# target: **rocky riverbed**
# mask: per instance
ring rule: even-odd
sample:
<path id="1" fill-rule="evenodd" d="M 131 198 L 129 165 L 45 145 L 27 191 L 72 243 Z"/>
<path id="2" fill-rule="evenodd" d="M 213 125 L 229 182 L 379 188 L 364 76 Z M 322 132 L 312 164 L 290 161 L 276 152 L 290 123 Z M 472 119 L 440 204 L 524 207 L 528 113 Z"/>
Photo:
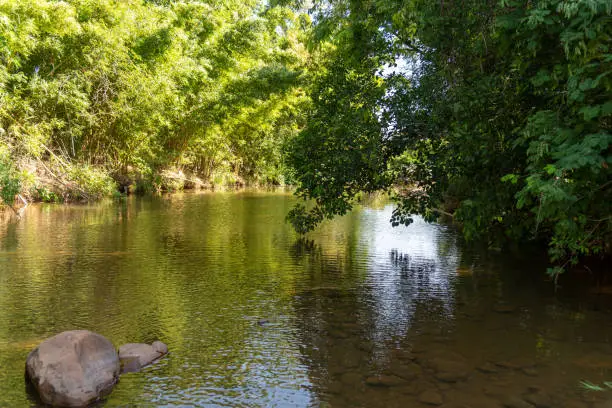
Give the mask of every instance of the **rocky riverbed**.
<path id="1" fill-rule="evenodd" d="M 326 384 L 327 395 L 331 406 L 349 406 L 366 401 L 372 401 L 372 406 L 399 407 L 490 408 L 612 408 L 612 393 L 588 391 L 577 382 L 572 388 L 562 384 L 555 385 L 555 379 L 566 375 L 546 358 L 539 358 L 536 354 L 532 358 L 510 352 L 495 356 L 485 349 L 471 349 L 465 353 L 456 350 L 461 347 L 451 336 L 429 333 L 422 333 L 412 347 L 399 348 L 383 362 L 373 366 L 369 358 L 375 353 L 376 345 L 366 342 L 346 342 L 342 344 L 343 352 L 330 364 Z M 568 369 L 589 366 L 589 370 L 605 363 L 582 359 L 567 363 Z"/>

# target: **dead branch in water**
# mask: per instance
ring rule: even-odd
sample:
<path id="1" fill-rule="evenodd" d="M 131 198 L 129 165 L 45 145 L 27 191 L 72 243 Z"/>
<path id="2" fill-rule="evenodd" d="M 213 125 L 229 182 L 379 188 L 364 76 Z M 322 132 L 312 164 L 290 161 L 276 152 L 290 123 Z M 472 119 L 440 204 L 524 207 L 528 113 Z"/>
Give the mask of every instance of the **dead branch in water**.
<path id="1" fill-rule="evenodd" d="M 19 194 L 16 196 L 24 203 L 24 207 L 22 208 L 27 208 L 29 204 L 27 200 L 22 196 Z"/>
<path id="2" fill-rule="evenodd" d="M 61 178 L 55 174 L 45 165 L 43 161 L 38 162 L 41 164 L 50 175 L 63 185 L 68 188 L 73 188 L 79 191 L 88 200 L 90 199 L 89 195 L 82 189 L 77 185 L 75 183 L 71 183 L 70 185 Z"/>
<path id="3" fill-rule="evenodd" d="M 23 207 L 19 209 L 19 217 L 21 218 L 22 216 L 29 204 L 27 200 L 22 196 L 19 194 L 16 196 L 22 201 L 24 205 Z"/>

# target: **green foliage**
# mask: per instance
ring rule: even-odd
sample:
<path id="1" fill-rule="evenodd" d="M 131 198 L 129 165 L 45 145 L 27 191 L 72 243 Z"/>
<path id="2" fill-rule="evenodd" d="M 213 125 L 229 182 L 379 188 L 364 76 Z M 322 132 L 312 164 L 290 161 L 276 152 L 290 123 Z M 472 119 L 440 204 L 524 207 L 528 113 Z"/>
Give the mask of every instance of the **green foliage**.
<path id="1" fill-rule="evenodd" d="M 385 0 L 292 1 L 93 1 L 7 0 L 0 2 L 0 142 L 7 154 L 2 169 L 7 197 L 18 185 L 20 170 L 52 176 L 59 190 L 32 182 L 42 199 L 52 199 L 47 190 L 66 198 L 91 199 L 110 194 L 115 187 L 109 176 L 142 190 L 181 189 L 181 180 L 164 178 L 165 171 L 187 172 L 211 184 L 297 184 L 297 194 L 309 203 L 294 209 L 288 217 L 301 234 L 325 219 L 348 212 L 362 192 L 389 191 L 398 202 L 391 223 L 407 225 L 417 213 L 432 221 L 442 214 L 452 215 L 468 239 L 486 240 L 494 248 L 508 241 L 547 243 L 554 264 L 553 275 L 581 257 L 610 252 L 611 242 L 612 88 L 612 5 L 606 0 L 550 0 L 526 3 L 518 0 L 445 2 Z M 49 164 L 53 169 L 12 168 L 34 162 Z"/>
<path id="2" fill-rule="evenodd" d="M 509 0 L 497 3 L 481 0 L 446 2 L 380 0 L 372 2 L 359 1 L 315 2 L 316 25 L 312 38 L 319 55 L 320 72 L 310 90 L 313 103 L 307 126 L 294 142 L 291 158 L 294 164 L 301 196 L 315 199 L 324 216 L 299 221 L 306 213 L 298 208 L 290 214 L 301 233 L 313 227 L 323 218 L 346 212 L 357 191 L 391 190 L 398 204 L 391 221 L 395 225 L 411 223 L 411 214 L 420 214 L 430 221 L 450 212 L 468 239 L 486 240 L 494 247 L 509 241 L 548 243 L 551 258 L 558 266 L 550 270 L 554 275 L 582 257 L 611 251 L 612 149 L 612 74 L 612 3 L 602 0 L 583 2 L 553 0 L 531 3 Z M 366 92 L 367 86 L 355 86 L 355 77 L 360 84 L 377 83 L 377 92 Z M 340 102 L 335 110 L 322 94 Z"/>
<path id="3" fill-rule="evenodd" d="M 313 229 L 317 225 L 324 219 L 324 212 L 318 207 L 307 209 L 303 204 L 297 204 L 294 208 L 290 210 L 287 216 L 287 220 L 293 227 L 297 233 L 302 235 Z"/>
<path id="4" fill-rule="evenodd" d="M 582 381 L 580 385 L 581 385 L 581 387 L 587 391 L 594 391 L 601 392 L 606 391 L 610 389 L 612 389 L 612 382 L 605 382 L 604 381 L 603 386 L 592 383 L 588 381 Z"/>
<path id="5" fill-rule="evenodd" d="M 20 192 L 21 182 L 15 169 L 5 157 L 0 157 L 0 197 L 5 205 L 12 206 L 16 195 Z"/>
<path id="6" fill-rule="evenodd" d="M 376 117 L 377 101 L 384 93 L 382 82 L 371 74 L 373 68 L 365 64 L 357 69 L 348 68 L 342 55 L 332 54 L 330 64 L 313 77 L 311 96 L 313 104 L 306 127 L 299 135 L 290 141 L 288 159 L 297 170 L 298 187 L 297 194 L 307 200 L 314 199 L 315 207 L 306 213 L 305 207 L 296 207 L 288 217 L 300 233 L 306 232 L 326 217 L 345 213 L 350 210 L 357 194 L 362 191 L 375 191 L 387 185 L 388 180 L 384 175 L 385 159 L 387 155 L 380 126 Z"/>
<path id="7" fill-rule="evenodd" d="M 42 187 L 38 187 L 34 186 L 30 194 L 35 200 L 40 201 L 47 203 L 59 203 L 63 201 L 63 199 L 60 195 L 55 192 L 50 190 L 43 186 Z"/>
<path id="8" fill-rule="evenodd" d="M 71 165 L 67 175 L 69 181 L 75 184 L 75 188 L 70 188 L 69 193 L 76 199 L 99 199 L 103 197 L 111 196 L 113 192 L 117 190 L 114 180 L 105 172 L 97 168 L 86 165 Z"/>
<path id="9" fill-rule="evenodd" d="M 7 0 L 0 3 L 0 136 L 13 159 L 24 158 L 47 161 L 52 154 L 72 163 L 88 175 L 74 175 L 94 197 L 105 193 L 107 184 L 86 170 L 91 166 L 118 177 L 136 173 L 139 178 L 149 179 L 169 168 L 184 168 L 207 180 L 218 170 L 232 172 L 234 176 L 257 183 L 280 179 L 282 145 L 303 126 L 299 112 L 307 97 L 299 89 L 307 58 L 299 15 L 283 7 L 266 7 L 263 2 L 230 0 L 222 2 L 167 1 L 157 2 L 71 0 L 64 2 Z"/>

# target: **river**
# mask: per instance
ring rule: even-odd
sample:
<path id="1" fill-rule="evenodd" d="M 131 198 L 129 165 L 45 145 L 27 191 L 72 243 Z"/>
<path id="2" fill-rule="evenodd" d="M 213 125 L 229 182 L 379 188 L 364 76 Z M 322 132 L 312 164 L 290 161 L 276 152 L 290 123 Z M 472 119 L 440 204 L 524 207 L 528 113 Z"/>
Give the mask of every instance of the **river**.
<path id="1" fill-rule="evenodd" d="M 539 259 L 466 249 L 454 228 L 416 220 L 410 227 L 392 228 L 389 223 L 392 207 L 376 199 L 344 217 L 326 222 L 306 240 L 299 240 L 283 219 L 295 201 L 291 194 L 280 192 L 179 194 L 88 205 L 33 205 L 21 220 L 0 223 L 0 408 L 36 406 L 25 390 L 23 373 L 26 354 L 43 339 L 68 329 L 89 329 L 103 334 L 114 343 L 165 341 L 171 354 L 141 372 L 125 374 L 103 407 L 205 406 L 256 407 L 414 407 L 441 406 L 445 408 L 532 407 L 608 407 L 609 392 L 585 391 L 582 380 L 602 386 L 612 378 L 612 346 L 611 303 L 607 295 L 591 295 L 573 282 L 562 280 L 558 290 L 541 274 L 546 265 Z"/>

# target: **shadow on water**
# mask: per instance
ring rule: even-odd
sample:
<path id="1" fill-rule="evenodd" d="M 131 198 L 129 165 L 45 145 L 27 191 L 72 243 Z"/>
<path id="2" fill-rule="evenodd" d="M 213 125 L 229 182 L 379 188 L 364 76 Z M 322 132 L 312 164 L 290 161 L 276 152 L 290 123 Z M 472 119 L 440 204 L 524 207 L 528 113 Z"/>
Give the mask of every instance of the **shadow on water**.
<path id="1" fill-rule="evenodd" d="M 462 254 L 455 237 L 443 228 L 418 223 L 414 235 L 388 230 L 383 233 L 375 229 L 367 255 L 361 258 L 358 254 L 349 264 L 365 270 L 360 282 L 347 281 L 337 256 L 322 257 L 320 264 L 312 270 L 310 287 L 294 298 L 303 363 L 309 367 L 309 376 L 319 400 L 334 406 L 356 406 L 381 407 L 438 405 L 449 401 L 465 407 L 540 406 L 562 406 L 588 407 L 605 400 L 610 394 L 588 392 L 580 387 L 580 380 L 591 376 L 603 382 L 612 371 L 612 363 L 596 363 L 598 358 L 611 362 L 612 352 L 609 342 L 609 329 L 603 337 L 597 321 L 605 321 L 610 315 L 588 314 L 579 306 L 557 295 L 552 286 L 541 273 L 543 264 L 539 261 L 527 263 L 489 254 Z M 426 243 L 410 237 L 429 235 Z"/>
<path id="2" fill-rule="evenodd" d="M 289 253 L 292 258 L 300 258 L 307 255 L 313 255 L 317 250 L 317 246 L 314 240 L 308 239 L 302 236 L 300 236 L 295 242 L 290 245 L 289 249 Z"/>

